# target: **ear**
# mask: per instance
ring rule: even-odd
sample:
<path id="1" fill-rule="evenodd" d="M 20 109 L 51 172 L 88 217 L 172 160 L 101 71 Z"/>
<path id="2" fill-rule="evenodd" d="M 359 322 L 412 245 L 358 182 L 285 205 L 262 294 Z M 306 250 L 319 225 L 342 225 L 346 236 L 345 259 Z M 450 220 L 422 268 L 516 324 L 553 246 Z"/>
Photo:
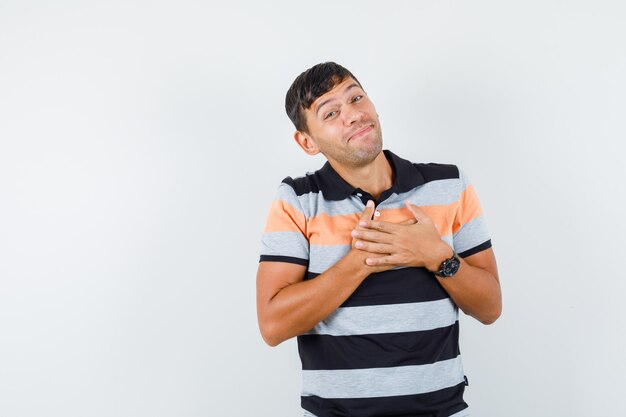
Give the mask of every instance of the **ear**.
<path id="1" fill-rule="evenodd" d="M 296 131 L 294 134 L 294 138 L 296 142 L 307 154 L 311 155 L 315 155 L 320 153 L 320 149 L 310 135 L 304 132 L 300 131 Z"/>

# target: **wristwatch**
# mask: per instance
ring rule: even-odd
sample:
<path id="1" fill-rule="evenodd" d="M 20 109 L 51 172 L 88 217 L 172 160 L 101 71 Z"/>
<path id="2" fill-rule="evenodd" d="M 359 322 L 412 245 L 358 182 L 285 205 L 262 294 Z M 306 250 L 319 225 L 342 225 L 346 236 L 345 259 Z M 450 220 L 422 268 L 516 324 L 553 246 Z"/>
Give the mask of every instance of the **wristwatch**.
<path id="1" fill-rule="evenodd" d="M 435 275 L 442 278 L 449 278 L 454 276 L 458 272 L 460 265 L 460 260 L 456 252 L 453 251 L 453 256 L 450 258 L 443 261 L 441 265 L 439 270 L 434 272 Z"/>

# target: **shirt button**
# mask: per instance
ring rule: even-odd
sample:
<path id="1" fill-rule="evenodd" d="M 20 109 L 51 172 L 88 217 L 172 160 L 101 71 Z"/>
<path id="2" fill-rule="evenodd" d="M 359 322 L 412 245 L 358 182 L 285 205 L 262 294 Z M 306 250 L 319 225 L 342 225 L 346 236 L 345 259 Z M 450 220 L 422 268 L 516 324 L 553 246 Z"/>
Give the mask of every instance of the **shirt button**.
<path id="1" fill-rule="evenodd" d="M 378 217 L 382 214 L 378 211 L 375 211 L 375 216 Z"/>
<path id="2" fill-rule="evenodd" d="M 362 197 L 362 193 L 358 193 L 356 194 L 358 197 Z"/>

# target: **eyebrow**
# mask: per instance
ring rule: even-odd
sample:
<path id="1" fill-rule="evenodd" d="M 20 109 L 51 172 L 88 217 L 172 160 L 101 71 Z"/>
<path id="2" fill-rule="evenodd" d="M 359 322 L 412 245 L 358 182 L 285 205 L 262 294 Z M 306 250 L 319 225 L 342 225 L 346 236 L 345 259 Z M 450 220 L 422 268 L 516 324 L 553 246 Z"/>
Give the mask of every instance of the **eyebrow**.
<path id="1" fill-rule="evenodd" d="M 319 112 L 322 107 L 330 102 L 334 100 L 334 98 L 330 98 L 322 102 L 317 106 L 316 115 L 319 115 Z M 344 94 L 345 93 L 356 87 L 359 88 L 361 87 L 355 82 L 351 84 L 344 90 Z"/>

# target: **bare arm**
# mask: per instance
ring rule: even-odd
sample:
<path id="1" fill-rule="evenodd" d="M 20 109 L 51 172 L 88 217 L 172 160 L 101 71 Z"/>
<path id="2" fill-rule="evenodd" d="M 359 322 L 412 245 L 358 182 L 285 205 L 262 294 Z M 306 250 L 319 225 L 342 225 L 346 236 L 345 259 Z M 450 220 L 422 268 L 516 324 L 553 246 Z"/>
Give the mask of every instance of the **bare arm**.
<path id="1" fill-rule="evenodd" d="M 363 255 L 359 256 L 357 250 L 351 250 L 348 255 L 315 279 L 304 281 L 303 278 L 307 268 L 300 265 L 277 262 L 261 262 L 257 274 L 257 310 L 260 330 L 265 342 L 274 347 L 283 341 L 309 330 L 339 307 L 368 275 Z"/>
<path id="2" fill-rule="evenodd" d="M 490 248 L 461 260 L 461 265 L 457 273 L 451 278 L 438 278 L 439 282 L 457 305 L 467 314 L 486 324 L 494 323 L 501 314 L 502 307 L 501 292 L 494 251 Z M 453 255 L 450 249 L 450 256 L 443 258 L 439 263 Z"/>
<path id="3" fill-rule="evenodd" d="M 338 308 L 354 291 L 369 274 L 392 268 L 385 266 L 367 266 L 364 259 L 380 256 L 379 255 L 352 248 L 348 254 L 333 266 L 314 279 L 305 281 L 306 267 L 301 265 L 279 262 L 260 262 L 257 275 L 257 313 L 261 334 L 268 345 L 275 346 L 290 338 L 308 331 Z M 362 215 L 361 220 L 371 219 L 374 211 L 374 204 L 367 206 Z"/>

